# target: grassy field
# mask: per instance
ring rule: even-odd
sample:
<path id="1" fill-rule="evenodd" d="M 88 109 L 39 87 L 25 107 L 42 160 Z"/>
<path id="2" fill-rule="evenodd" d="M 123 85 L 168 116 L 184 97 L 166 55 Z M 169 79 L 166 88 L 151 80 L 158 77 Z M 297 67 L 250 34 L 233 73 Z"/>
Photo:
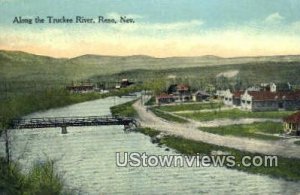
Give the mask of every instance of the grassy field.
<path id="1" fill-rule="evenodd" d="M 217 127 L 201 127 L 200 130 L 216 134 L 223 135 L 229 135 L 243 137 L 255 138 L 259 139 L 270 140 L 276 140 L 281 138 L 270 135 L 260 134 L 259 133 L 277 134 L 283 132 L 283 128 L 282 123 L 268 122 L 260 122 L 262 123 L 258 123 L 239 125 L 233 125 Z"/>
<path id="2" fill-rule="evenodd" d="M 210 112 L 204 112 L 186 113 L 182 113 L 178 114 L 178 115 L 200 121 L 208 121 L 216 119 L 232 119 L 251 118 L 264 118 L 281 119 L 293 113 L 292 111 L 278 111 L 258 112 L 252 112 L 244 111 L 237 109 L 231 109 L 233 110 L 229 110 Z"/>
<path id="3" fill-rule="evenodd" d="M 150 108 L 150 109 L 155 115 L 168 121 L 170 121 L 180 123 L 187 123 L 188 121 L 179 117 L 177 117 L 173 115 L 167 113 L 159 110 L 160 109 L 154 108 Z"/>
<path id="4" fill-rule="evenodd" d="M 157 108 L 163 111 L 171 112 L 182 111 L 192 110 L 193 111 L 207 109 L 215 109 L 219 108 L 224 104 L 220 103 L 216 103 L 210 102 L 212 103 L 197 103 L 189 104 L 171 105 L 161 106 Z"/>
<path id="5" fill-rule="evenodd" d="M 127 117 L 137 117 L 137 115 L 138 115 L 136 111 L 132 106 L 132 104 L 137 100 L 135 100 L 122 104 L 115 106 L 114 106 L 110 108 L 112 115 L 117 115 Z"/>
<path id="6" fill-rule="evenodd" d="M 300 159 L 278 157 L 278 166 L 268 167 L 261 166 L 259 167 L 252 166 L 248 167 L 244 166 L 238 166 L 238 164 L 242 165 L 242 159 L 244 156 L 248 156 L 252 157 L 257 156 L 265 157 L 262 154 L 246 152 L 226 147 L 219 146 L 197 141 L 190 140 L 179 137 L 171 136 L 165 136 L 161 139 L 159 144 L 163 144 L 169 147 L 174 149 L 183 154 L 190 155 L 204 154 L 205 155 L 211 155 L 211 152 L 216 151 L 220 151 L 227 152 L 231 155 L 235 156 L 236 166 L 226 166 L 230 169 L 235 169 L 246 172 L 254 174 L 262 174 L 270 176 L 276 178 L 282 178 L 286 180 L 300 181 L 300 169 L 299 171 L 300 164 Z M 140 129 L 140 132 L 144 134 L 152 137 L 158 135 L 160 132 L 153 129 Z"/>

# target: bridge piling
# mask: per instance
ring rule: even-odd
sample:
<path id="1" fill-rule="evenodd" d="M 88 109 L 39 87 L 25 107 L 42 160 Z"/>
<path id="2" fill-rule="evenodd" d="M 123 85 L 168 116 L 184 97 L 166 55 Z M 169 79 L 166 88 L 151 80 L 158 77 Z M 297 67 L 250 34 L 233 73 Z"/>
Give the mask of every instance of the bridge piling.
<path id="1" fill-rule="evenodd" d="M 61 134 L 62 133 L 63 134 L 67 134 L 67 127 L 65 126 L 60 127 L 62 128 Z"/>

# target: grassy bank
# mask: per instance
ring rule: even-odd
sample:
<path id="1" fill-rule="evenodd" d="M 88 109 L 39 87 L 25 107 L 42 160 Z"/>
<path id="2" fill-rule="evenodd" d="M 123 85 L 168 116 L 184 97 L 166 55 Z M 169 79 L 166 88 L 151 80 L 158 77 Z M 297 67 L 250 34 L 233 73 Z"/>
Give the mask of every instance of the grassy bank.
<path id="1" fill-rule="evenodd" d="M 295 141 L 294 144 L 299 145 L 300 145 L 300 139 L 299 141 Z"/>
<path id="2" fill-rule="evenodd" d="M 176 122 L 181 123 L 187 123 L 188 121 L 179 117 L 177 117 L 175 116 L 162 111 L 157 108 L 150 108 L 150 109 L 155 115 L 168 121 Z"/>
<path id="3" fill-rule="evenodd" d="M 42 163 L 36 164 L 32 167 L 28 174 L 23 174 L 20 169 L 19 164 L 15 163 L 6 164 L 5 160 L 0 157 L 0 165 L 1 163 L 0 170 L 0 194 L 69 194 L 63 189 L 64 183 L 62 177 L 58 174 L 57 174 L 55 169 L 54 162 L 50 160 Z"/>
<path id="4" fill-rule="evenodd" d="M 178 115 L 200 121 L 208 121 L 216 119 L 232 119 L 251 118 L 264 118 L 281 119 L 293 113 L 292 111 L 278 111 L 258 112 L 252 112 L 244 111 L 237 109 L 231 109 L 233 110 L 229 110 L 210 112 L 204 112 L 186 113 L 182 113 L 178 114 Z"/>
<path id="5" fill-rule="evenodd" d="M 256 122 L 258 123 L 247 124 L 237 125 L 233 125 L 217 127 L 201 127 L 200 129 L 207 132 L 222 135 L 229 135 L 243 137 L 255 138 L 259 139 L 270 140 L 277 140 L 281 138 L 273 136 L 272 135 L 260 134 L 261 133 L 274 134 L 283 133 L 283 128 L 281 123 L 269 122 L 262 122 L 260 123 Z"/>
<path id="6" fill-rule="evenodd" d="M 72 94 L 62 89 L 54 89 L 22 96 L 17 96 L 13 98 L 7 99 L 0 102 L 0 135 L 2 130 L 9 127 L 11 119 L 20 117 L 33 112 L 45 110 L 52 108 L 60 107 L 76 103 L 112 96 L 119 96 L 124 95 L 130 92 L 136 91 L 140 88 L 137 85 L 129 88 L 118 90 L 105 94 L 94 93 L 80 94 Z M 0 170 L 1 174 L 0 179 L 0 195 L 2 191 L 8 194 L 59 194 L 62 192 L 63 184 L 61 180 L 54 171 L 52 162 L 41 165 L 35 165 L 29 174 L 22 174 L 16 162 L 11 162 L 7 164 L 4 159 L 0 157 Z"/>
<path id="7" fill-rule="evenodd" d="M 114 106 L 110 108 L 112 115 L 117 115 L 127 117 L 137 117 L 137 113 L 135 109 L 132 106 L 132 104 L 137 100 L 135 100 L 122 104 L 115 106 Z"/>
<path id="8" fill-rule="evenodd" d="M 276 178 L 282 178 L 286 180 L 296 181 L 300 181 L 300 169 L 299 171 L 300 163 L 299 159 L 290 158 L 278 157 L 278 167 L 266 167 L 262 166 L 258 167 L 253 166 L 247 167 L 242 165 L 242 159 L 244 156 L 248 156 L 252 157 L 257 156 L 264 157 L 264 155 L 256 153 L 252 153 L 226 147 L 205 143 L 203 142 L 190 140 L 179 137 L 173 136 L 165 136 L 160 140 L 160 144 L 164 144 L 168 147 L 172 148 L 183 154 L 190 155 L 195 155 L 199 154 L 210 155 L 214 151 L 220 151 L 229 153 L 231 155 L 235 156 L 235 160 L 236 164 L 235 166 L 224 166 L 231 169 L 235 169 L 249 173 L 256 174 L 261 174 L 270 176 Z M 140 132 L 144 134 L 152 137 L 158 135 L 160 132 L 152 129 L 146 128 L 144 129 L 140 129 Z"/>
<path id="9" fill-rule="evenodd" d="M 215 109 L 219 108 L 224 104 L 220 103 L 195 103 L 191 104 L 185 104 L 165 106 L 160 106 L 159 109 L 163 111 L 171 112 L 184 111 L 191 110 L 195 111 L 196 110 L 211 109 Z"/>
<path id="10" fill-rule="evenodd" d="M 140 90 L 142 86 L 133 86 L 126 88 L 122 89 L 113 91 L 109 93 L 104 94 L 96 93 L 97 92 L 92 93 L 80 94 L 70 93 L 63 89 L 56 89 L 48 90 L 38 93 L 34 93 L 29 95 L 21 96 L 17 96 L 13 98 L 7 99 L 0 102 L 0 130 L 8 127 L 9 123 L 11 119 L 21 117 L 30 113 L 38 111 L 46 110 L 52 108 L 60 107 L 82 102 L 101 98 L 105 98 L 111 96 L 121 96 L 133 92 Z"/>

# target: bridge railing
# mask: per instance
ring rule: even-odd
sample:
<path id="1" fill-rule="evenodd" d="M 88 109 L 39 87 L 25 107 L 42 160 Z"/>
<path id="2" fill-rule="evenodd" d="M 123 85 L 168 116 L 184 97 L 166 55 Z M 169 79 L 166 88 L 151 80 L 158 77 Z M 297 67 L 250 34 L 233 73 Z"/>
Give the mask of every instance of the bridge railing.
<path id="1" fill-rule="evenodd" d="M 130 123 L 136 123 L 134 118 L 117 116 L 107 115 L 103 116 L 90 116 L 84 117 L 80 116 L 74 117 L 55 117 L 33 118 L 26 118 L 16 119 L 12 120 L 11 124 L 11 128 L 27 128 L 25 127 L 31 128 L 52 127 L 74 126 L 80 126 L 101 125 L 118 125 L 122 124 L 127 125 Z"/>

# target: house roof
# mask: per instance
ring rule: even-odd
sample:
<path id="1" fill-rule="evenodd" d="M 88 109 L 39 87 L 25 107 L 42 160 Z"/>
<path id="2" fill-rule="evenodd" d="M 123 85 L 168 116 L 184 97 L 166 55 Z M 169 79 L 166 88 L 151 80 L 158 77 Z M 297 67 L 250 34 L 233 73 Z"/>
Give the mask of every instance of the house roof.
<path id="1" fill-rule="evenodd" d="M 244 91 L 237 91 L 233 92 L 233 97 L 236 98 L 240 98 L 241 95 L 244 94 Z"/>
<path id="2" fill-rule="evenodd" d="M 188 90 L 189 88 L 190 87 L 186 84 L 178 84 L 176 87 L 177 90 Z"/>
<path id="3" fill-rule="evenodd" d="M 167 93 L 163 93 L 155 97 L 158 99 L 164 99 L 169 98 L 173 98 L 173 95 L 165 94 Z"/>
<path id="4" fill-rule="evenodd" d="M 287 100 L 300 100 L 300 91 L 292 92 L 279 92 L 261 91 L 251 91 L 247 93 L 252 96 L 253 100 Z"/>
<path id="5" fill-rule="evenodd" d="M 295 113 L 285 118 L 284 119 L 285 122 L 292 123 L 299 123 L 300 121 L 300 112 L 296 112 L 298 113 Z"/>
<path id="6" fill-rule="evenodd" d="M 211 95 L 206 92 L 201 90 L 199 90 L 195 92 L 194 95 L 202 95 L 209 96 Z"/>

